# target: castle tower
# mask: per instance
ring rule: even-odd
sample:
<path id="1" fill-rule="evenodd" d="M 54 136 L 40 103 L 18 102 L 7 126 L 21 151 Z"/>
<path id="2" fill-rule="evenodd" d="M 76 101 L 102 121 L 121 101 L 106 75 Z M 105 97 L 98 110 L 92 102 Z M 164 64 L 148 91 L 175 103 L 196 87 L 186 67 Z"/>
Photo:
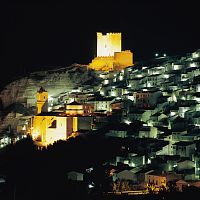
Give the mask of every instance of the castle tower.
<path id="1" fill-rule="evenodd" d="M 121 33 L 108 33 L 105 35 L 99 32 L 97 32 L 97 55 L 88 66 L 91 68 L 96 70 L 107 71 L 117 70 L 118 71 L 125 68 L 129 66 L 133 66 L 133 53 L 129 50 L 122 51 L 121 48 Z"/>
<path id="2" fill-rule="evenodd" d="M 42 86 L 37 92 L 37 114 L 38 114 L 42 112 L 48 112 L 48 93 Z"/>
<path id="3" fill-rule="evenodd" d="M 108 33 L 105 35 L 99 32 L 97 32 L 97 57 L 104 56 L 114 56 L 114 52 L 121 52 L 121 33 Z"/>

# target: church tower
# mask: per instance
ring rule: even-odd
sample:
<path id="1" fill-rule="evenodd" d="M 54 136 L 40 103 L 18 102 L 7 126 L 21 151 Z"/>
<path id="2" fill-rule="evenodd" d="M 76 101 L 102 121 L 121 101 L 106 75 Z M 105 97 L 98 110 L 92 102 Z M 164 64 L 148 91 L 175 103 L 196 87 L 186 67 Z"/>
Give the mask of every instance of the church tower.
<path id="1" fill-rule="evenodd" d="M 37 114 L 40 114 L 42 112 L 48 112 L 48 93 L 42 86 L 37 92 Z"/>

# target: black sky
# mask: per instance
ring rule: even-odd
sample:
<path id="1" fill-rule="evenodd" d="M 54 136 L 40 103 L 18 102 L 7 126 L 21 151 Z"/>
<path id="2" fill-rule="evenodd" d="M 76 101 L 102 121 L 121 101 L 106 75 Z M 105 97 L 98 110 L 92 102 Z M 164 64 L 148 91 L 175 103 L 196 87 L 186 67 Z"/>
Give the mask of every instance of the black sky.
<path id="1" fill-rule="evenodd" d="M 25 1 L 6 1 L 2 7 L 2 20 L 1 29 L 3 32 L 3 59 L 2 67 L 8 71 L 9 75 L 2 71 L 1 76 L 6 79 L 7 76 L 14 75 L 18 72 L 25 72 L 47 66 L 69 65 L 73 63 L 88 64 L 96 53 L 96 32 L 122 32 L 122 46 L 123 50 L 128 49 L 134 53 L 134 59 L 137 60 L 152 58 L 156 52 L 165 52 L 170 55 L 194 51 L 200 47 L 200 37 L 198 1 L 186 1 L 136 0 L 116 0 L 110 1 L 106 0 L 80 1 Z"/>

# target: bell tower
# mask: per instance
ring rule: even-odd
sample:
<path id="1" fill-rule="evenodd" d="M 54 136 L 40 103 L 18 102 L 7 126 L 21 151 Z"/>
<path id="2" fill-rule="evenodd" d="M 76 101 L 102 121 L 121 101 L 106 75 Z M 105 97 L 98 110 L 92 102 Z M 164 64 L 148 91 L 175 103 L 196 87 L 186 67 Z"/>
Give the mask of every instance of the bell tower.
<path id="1" fill-rule="evenodd" d="M 37 114 L 40 114 L 42 112 L 48 112 L 48 93 L 42 86 L 37 92 Z"/>

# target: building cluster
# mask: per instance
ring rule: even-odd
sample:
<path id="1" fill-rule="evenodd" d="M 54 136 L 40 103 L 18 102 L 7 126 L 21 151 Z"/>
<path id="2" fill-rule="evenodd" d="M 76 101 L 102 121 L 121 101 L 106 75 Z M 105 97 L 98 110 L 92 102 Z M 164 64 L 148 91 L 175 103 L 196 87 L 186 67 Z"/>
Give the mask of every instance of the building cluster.
<path id="1" fill-rule="evenodd" d="M 37 92 L 36 114 L 28 123 L 29 129 L 26 128 L 38 145 L 48 145 L 60 140 L 65 140 L 85 132 L 91 133 L 104 127 L 103 135 L 107 138 L 120 141 L 121 145 L 120 153 L 107 163 L 109 165 L 108 169 L 113 180 L 125 180 L 130 181 L 135 190 L 152 186 L 156 191 L 172 182 L 175 182 L 180 191 L 185 187 L 189 185 L 200 187 L 200 49 L 195 52 L 180 56 L 171 56 L 157 57 L 147 62 L 140 63 L 123 67 L 119 70 L 103 70 L 95 72 L 101 81 L 99 85 L 82 85 L 68 92 L 59 94 L 55 97 L 48 98 L 48 92 L 42 86 Z M 98 52 L 98 56 L 112 56 L 116 49 L 121 50 L 121 45 L 114 46 L 114 42 L 108 49 L 106 37 L 101 39 L 105 43 L 102 48 Z M 82 181 L 84 176 L 79 172 L 72 172 L 73 177 L 79 177 Z M 23 131 L 23 126 L 18 125 L 18 132 Z"/>
<path id="2" fill-rule="evenodd" d="M 159 57 L 151 62 L 132 67 L 129 67 L 117 73 L 108 73 L 100 74 L 103 80 L 102 86 L 100 90 L 101 95 L 106 96 L 115 97 L 115 100 L 111 103 L 112 115 L 118 115 L 117 119 L 120 119 L 120 124 L 114 127 L 105 134 L 109 137 L 114 137 L 123 138 L 124 142 L 123 148 L 125 153 L 116 157 L 110 164 L 116 167 L 116 172 L 114 177 L 123 180 L 132 180 L 136 185 L 153 183 L 157 189 L 162 185 L 166 186 L 167 181 L 176 181 L 178 186 L 182 191 L 182 186 L 193 185 L 197 186 L 200 176 L 200 155 L 199 151 L 200 127 L 200 112 L 199 108 L 200 104 L 200 62 L 200 49 L 195 52 L 184 56 L 170 57 Z M 117 169 L 120 162 L 129 167 L 119 170 Z M 140 127 L 136 126 L 137 122 L 141 122 Z M 136 142 L 133 143 L 133 137 Z"/>
<path id="3" fill-rule="evenodd" d="M 162 186 L 166 187 L 169 182 L 175 181 L 177 186 L 181 191 L 184 186 L 192 185 L 199 188 L 200 180 L 200 90 L 200 49 L 193 53 L 182 56 L 172 57 L 159 57 L 145 63 L 128 67 L 117 72 L 95 71 L 101 79 L 100 85 L 88 87 L 81 86 L 66 94 L 62 94 L 57 98 L 48 101 L 48 92 L 41 88 L 37 93 L 37 108 L 38 113 L 33 120 L 33 125 L 30 131 L 34 138 L 44 144 L 52 143 L 60 139 L 64 140 L 72 136 L 77 135 L 86 131 L 92 132 L 103 127 L 107 127 L 103 134 L 108 138 L 121 141 L 121 151 L 114 159 L 109 161 L 109 167 L 113 180 L 129 180 L 135 188 L 144 188 L 149 184 L 153 184 L 154 188 L 158 189 Z"/>

